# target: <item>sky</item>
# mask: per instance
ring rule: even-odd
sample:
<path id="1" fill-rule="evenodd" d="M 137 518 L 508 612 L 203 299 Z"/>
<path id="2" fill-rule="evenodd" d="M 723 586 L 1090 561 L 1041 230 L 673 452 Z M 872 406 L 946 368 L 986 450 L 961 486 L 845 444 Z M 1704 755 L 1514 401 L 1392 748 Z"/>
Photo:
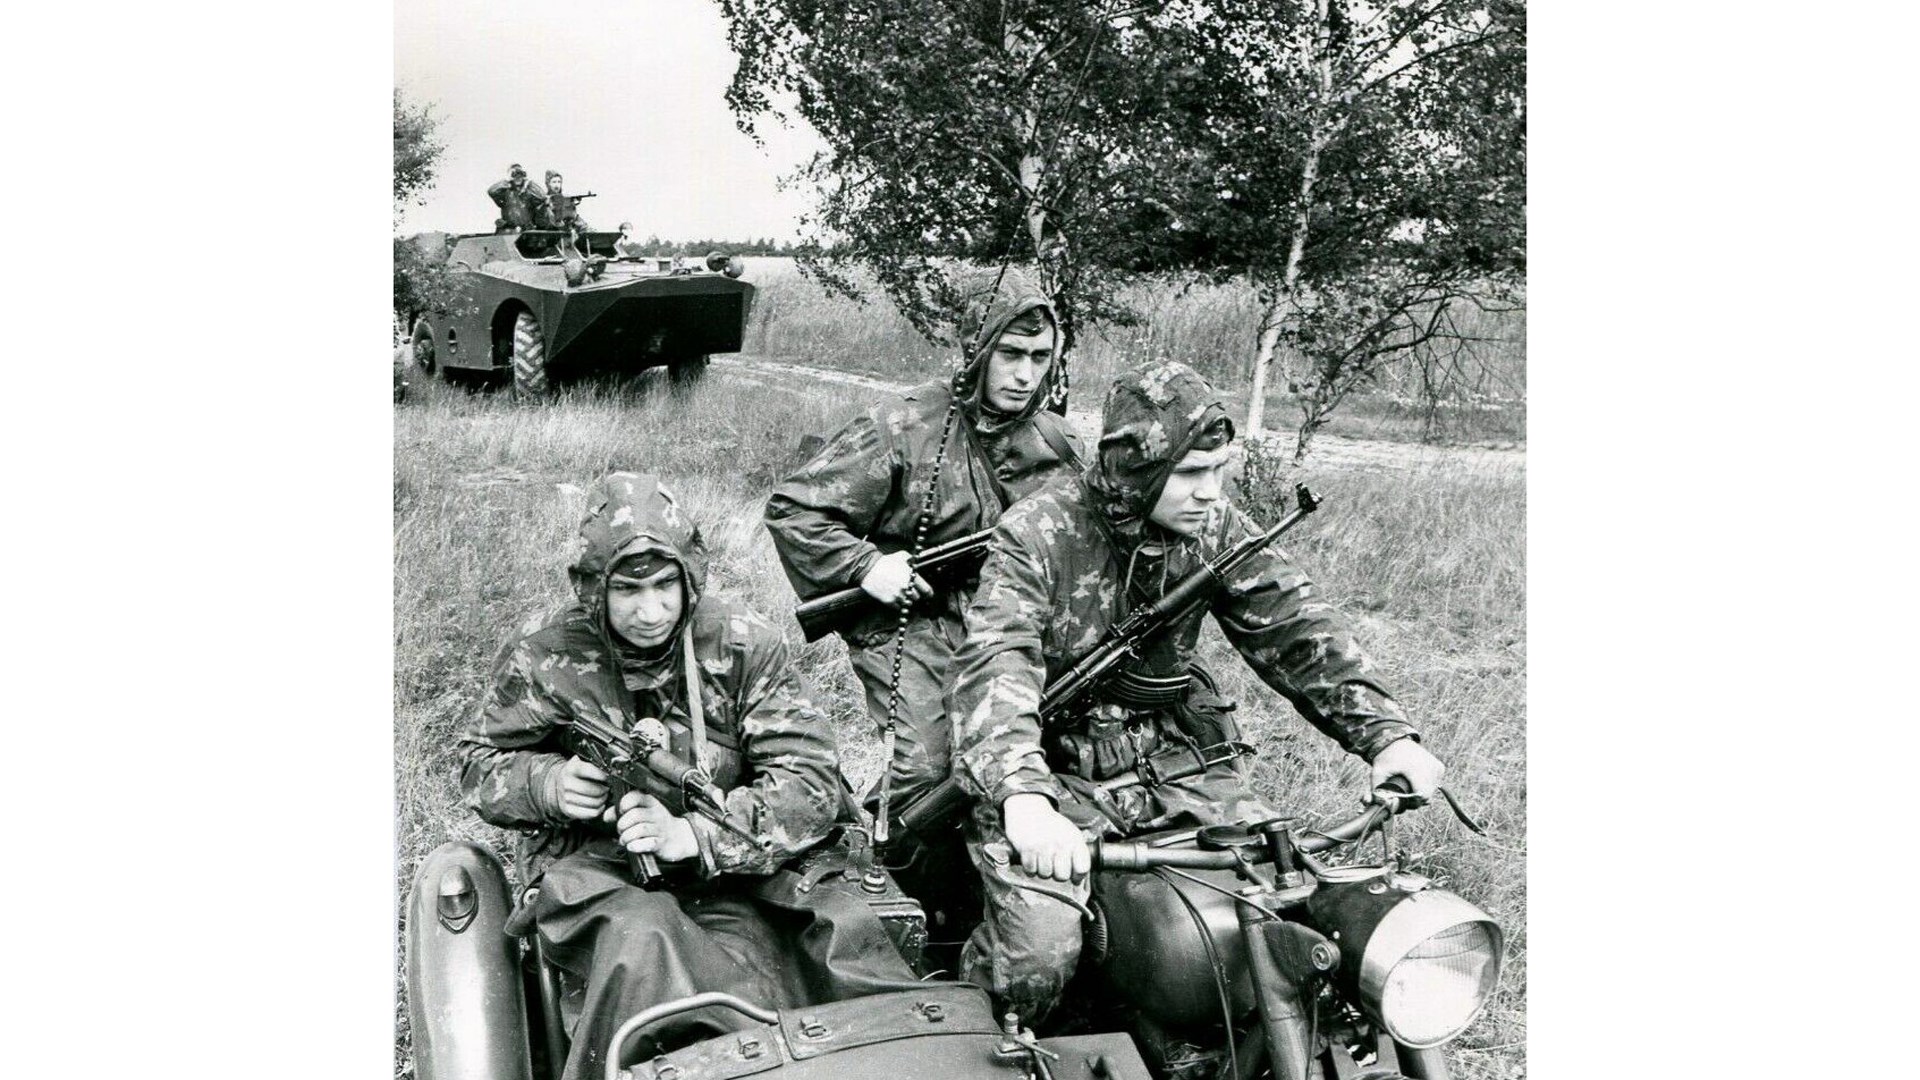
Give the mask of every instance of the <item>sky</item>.
<path id="1" fill-rule="evenodd" d="M 394 0 L 394 81 L 410 102 L 432 103 L 446 148 L 432 192 L 401 216 L 400 231 L 490 231 L 497 212 L 484 191 L 518 161 L 537 182 L 549 167 L 564 173 L 568 192 L 594 191 L 581 212 L 595 228 L 612 228 L 629 219 L 638 235 L 678 239 L 798 239 L 798 217 L 811 203 L 804 191 L 779 192 L 777 178 L 790 173 L 821 145 L 810 128 L 763 124 L 764 149 L 736 129 L 722 95 L 735 67 L 718 7 L 710 0 Z"/>

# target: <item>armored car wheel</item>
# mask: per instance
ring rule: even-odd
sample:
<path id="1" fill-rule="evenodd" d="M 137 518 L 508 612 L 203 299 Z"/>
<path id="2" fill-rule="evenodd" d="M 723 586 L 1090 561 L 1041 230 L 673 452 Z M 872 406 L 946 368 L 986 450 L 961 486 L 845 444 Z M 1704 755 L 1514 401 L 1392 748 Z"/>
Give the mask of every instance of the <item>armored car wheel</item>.
<path id="1" fill-rule="evenodd" d="M 511 373 L 514 392 L 524 397 L 542 397 L 550 388 L 544 350 L 544 341 L 538 319 L 530 312 L 522 311 L 516 314 L 511 343 Z"/>
<path id="2" fill-rule="evenodd" d="M 410 341 L 413 358 L 416 365 L 429 374 L 435 373 L 437 366 L 434 341 L 434 327 L 424 318 L 420 318 L 414 323 L 411 333 Z"/>
<path id="3" fill-rule="evenodd" d="M 669 380 L 674 392 L 686 392 L 697 384 L 705 373 L 711 359 L 706 355 L 696 355 L 672 361 L 669 366 Z"/>

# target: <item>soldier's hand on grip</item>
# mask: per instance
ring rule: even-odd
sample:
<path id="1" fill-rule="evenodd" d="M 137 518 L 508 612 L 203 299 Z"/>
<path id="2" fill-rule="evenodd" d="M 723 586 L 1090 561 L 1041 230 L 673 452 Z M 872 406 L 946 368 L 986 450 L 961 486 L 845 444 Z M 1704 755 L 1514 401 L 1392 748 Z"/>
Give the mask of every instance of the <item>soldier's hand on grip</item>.
<path id="1" fill-rule="evenodd" d="M 654 854 L 661 862 L 677 862 L 695 857 L 699 854 L 698 844 L 688 820 L 672 814 L 659 800 L 638 791 L 629 791 L 619 801 L 617 827 L 621 846 L 637 854 Z"/>
<path id="2" fill-rule="evenodd" d="M 1401 776 L 1411 788 L 1413 796 L 1422 801 L 1432 796 L 1439 784 L 1445 769 L 1444 765 L 1412 737 L 1404 737 L 1390 743 L 1376 755 L 1372 762 L 1371 785 L 1377 789 L 1390 777 Z"/>
<path id="3" fill-rule="evenodd" d="M 560 803 L 563 812 L 568 818 L 588 820 L 600 817 L 607 808 L 607 774 L 591 763 L 577 756 L 569 759 L 561 768 L 559 786 Z"/>
<path id="4" fill-rule="evenodd" d="M 860 582 L 860 587 L 876 600 L 885 605 L 893 606 L 903 602 L 913 602 L 932 593 L 932 587 L 921 576 L 913 572 L 910 554 L 904 550 L 883 556 L 873 564 Z"/>
<path id="5" fill-rule="evenodd" d="M 1082 881 L 1091 870 L 1091 853 L 1085 836 L 1077 825 L 1056 810 L 1046 797 L 1035 793 L 1020 793 L 1008 797 L 1002 805 L 1003 825 L 1009 843 L 1016 851 L 1022 868 L 1037 877 L 1046 877 L 1061 881 Z"/>

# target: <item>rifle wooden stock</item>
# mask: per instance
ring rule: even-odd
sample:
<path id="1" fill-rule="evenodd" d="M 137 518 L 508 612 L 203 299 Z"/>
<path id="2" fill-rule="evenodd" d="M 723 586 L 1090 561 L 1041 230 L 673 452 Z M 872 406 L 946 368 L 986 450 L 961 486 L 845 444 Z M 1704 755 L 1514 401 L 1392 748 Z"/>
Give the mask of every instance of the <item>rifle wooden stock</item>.
<path id="1" fill-rule="evenodd" d="M 833 632 L 846 629 L 868 610 L 880 605 L 858 584 L 812 598 L 798 605 L 794 612 L 806 641 L 811 642 Z M 937 579 L 953 579 L 984 561 L 992 531 L 990 527 L 925 550 L 912 560 L 913 571 L 934 585 Z"/>
<path id="2" fill-rule="evenodd" d="M 1048 721 L 1073 706 L 1082 694 L 1098 685 L 1122 658 L 1132 655 L 1146 637 L 1178 619 L 1212 596 L 1218 587 L 1251 556 L 1271 543 L 1319 507 L 1320 500 L 1304 485 L 1296 485 L 1296 508 L 1265 532 L 1249 536 L 1189 573 L 1157 600 L 1136 606 L 1078 661 L 1044 690 L 1038 712 L 1043 731 Z M 937 826 L 966 804 L 967 796 L 951 775 L 902 810 L 895 820 L 902 829 L 918 831 Z"/>

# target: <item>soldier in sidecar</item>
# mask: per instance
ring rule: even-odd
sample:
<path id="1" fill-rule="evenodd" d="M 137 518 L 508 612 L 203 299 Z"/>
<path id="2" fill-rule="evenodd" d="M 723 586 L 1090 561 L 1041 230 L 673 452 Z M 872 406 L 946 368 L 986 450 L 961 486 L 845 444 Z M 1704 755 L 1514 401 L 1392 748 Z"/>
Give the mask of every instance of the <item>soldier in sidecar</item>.
<path id="1" fill-rule="evenodd" d="M 527 831 L 516 860 L 526 894 L 507 929 L 537 935 L 540 955 L 558 973 L 563 1019 L 572 1032 L 563 1076 L 575 1080 L 602 1074 L 604 1049 L 620 1024 L 653 1005 L 702 993 L 725 993 L 769 1009 L 802 1006 L 916 987 L 918 982 L 858 885 L 844 875 L 808 874 L 792 864 L 860 821 L 838 766 L 830 721 L 815 708 L 778 631 L 744 604 L 706 592 L 706 551 L 698 528 L 652 476 L 615 472 L 594 486 L 570 575 L 577 598 L 571 607 L 518 633 L 502 651 L 486 705 L 462 736 L 463 790 L 485 821 Z M 691 765 L 723 801 L 700 814 L 627 784 L 593 762 L 608 760 L 581 742 L 590 727 L 611 720 L 622 732 L 657 723 L 663 753 Z M 726 1007 L 691 1010 L 648 1032 L 634 1047 L 744 1028 L 750 1019 Z"/>

